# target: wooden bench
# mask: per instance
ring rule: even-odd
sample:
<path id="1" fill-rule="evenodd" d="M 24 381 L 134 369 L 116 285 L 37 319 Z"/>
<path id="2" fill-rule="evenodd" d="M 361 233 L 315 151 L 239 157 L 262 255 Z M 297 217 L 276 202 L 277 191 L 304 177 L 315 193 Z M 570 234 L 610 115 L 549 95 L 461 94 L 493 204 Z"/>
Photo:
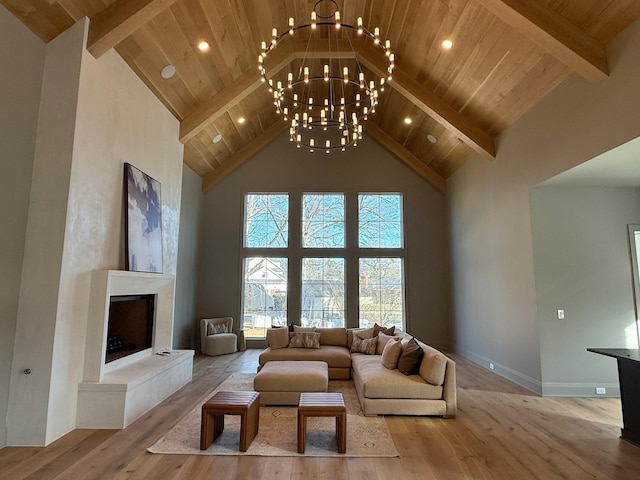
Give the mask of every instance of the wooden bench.
<path id="1" fill-rule="evenodd" d="M 224 415 L 241 415 L 241 422 L 239 451 L 246 452 L 249 446 L 259 431 L 259 393 L 251 391 L 221 391 L 212 396 L 202 407 L 200 450 L 206 450 L 209 446 L 224 431 Z"/>
<path id="2" fill-rule="evenodd" d="M 336 433 L 339 453 L 346 453 L 346 435 L 347 417 L 345 404 L 341 393 L 301 393 L 298 408 L 298 424 L 297 437 L 298 453 L 304 453 L 306 445 L 306 435 L 307 417 L 336 417 Z"/>

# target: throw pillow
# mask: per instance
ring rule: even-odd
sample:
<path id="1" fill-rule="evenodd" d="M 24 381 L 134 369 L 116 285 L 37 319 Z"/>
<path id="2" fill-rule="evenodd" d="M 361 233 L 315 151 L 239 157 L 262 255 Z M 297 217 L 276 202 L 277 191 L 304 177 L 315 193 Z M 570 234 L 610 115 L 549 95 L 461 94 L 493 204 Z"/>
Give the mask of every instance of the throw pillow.
<path id="1" fill-rule="evenodd" d="M 393 336 L 395 332 L 395 326 L 388 327 L 384 327 L 379 325 L 375 322 L 373 329 L 374 327 L 374 336 L 378 336 L 380 334 L 378 333 L 383 333 L 387 335 Z"/>
<path id="2" fill-rule="evenodd" d="M 351 349 L 351 353 L 361 353 L 369 355 L 374 355 L 376 352 L 377 341 L 378 341 L 377 337 L 370 338 L 368 339 L 364 339 L 359 336 L 354 334 Z"/>
<path id="3" fill-rule="evenodd" d="M 300 332 L 294 334 L 291 338 L 289 344 L 289 348 L 302 348 L 319 349 L 320 345 L 319 341 L 320 335 L 319 333 L 311 332 Z"/>
<path id="4" fill-rule="evenodd" d="M 402 374 L 408 375 L 417 374 L 419 371 L 420 365 L 424 354 L 422 348 L 414 338 L 412 338 L 403 346 L 402 351 L 398 361 L 398 368 Z"/>
<path id="5" fill-rule="evenodd" d="M 225 321 L 225 323 L 213 324 L 215 323 L 208 323 L 207 326 L 207 335 L 214 335 L 224 333 L 229 333 L 228 330 L 228 325 Z"/>
<path id="6" fill-rule="evenodd" d="M 357 334 L 360 338 L 365 339 L 373 338 L 373 334 L 374 330 L 372 327 L 366 329 L 362 328 L 348 329 L 347 334 L 347 348 L 351 348 L 353 341 L 353 337 Z"/>
<path id="7" fill-rule="evenodd" d="M 427 382 L 433 385 L 440 386 L 444 383 L 447 362 L 447 358 L 440 352 L 428 346 L 422 350 L 426 353 L 425 354 L 420 366 L 419 373 L 422 378 Z"/>
<path id="8" fill-rule="evenodd" d="M 398 365 L 398 361 L 402 352 L 402 344 L 398 339 L 394 339 L 387 342 L 383 350 L 382 355 L 381 361 L 384 367 L 391 370 L 396 369 Z"/>
<path id="9" fill-rule="evenodd" d="M 288 347 L 289 343 L 289 333 L 287 328 L 283 327 L 279 328 L 267 328 L 266 338 L 267 346 L 273 349 L 278 349 Z"/>
<path id="10" fill-rule="evenodd" d="M 400 340 L 400 338 L 389 335 L 383 333 L 379 333 L 378 337 L 377 335 L 378 340 L 376 354 L 382 355 L 384 348 L 387 343 L 388 342 L 392 340 L 396 341 Z"/>

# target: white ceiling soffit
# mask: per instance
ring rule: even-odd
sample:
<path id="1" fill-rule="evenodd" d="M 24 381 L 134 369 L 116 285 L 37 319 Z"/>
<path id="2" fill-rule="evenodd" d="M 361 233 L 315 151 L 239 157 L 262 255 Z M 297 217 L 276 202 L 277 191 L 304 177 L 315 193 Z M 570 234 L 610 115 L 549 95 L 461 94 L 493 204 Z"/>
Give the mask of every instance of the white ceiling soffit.
<path id="1" fill-rule="evenodd" d="M 599 187 L 640 187 L 640 137 L 638 137 L 571 169 L 564 172 L 542 183 L 541 185 L 548 186 Z"/>

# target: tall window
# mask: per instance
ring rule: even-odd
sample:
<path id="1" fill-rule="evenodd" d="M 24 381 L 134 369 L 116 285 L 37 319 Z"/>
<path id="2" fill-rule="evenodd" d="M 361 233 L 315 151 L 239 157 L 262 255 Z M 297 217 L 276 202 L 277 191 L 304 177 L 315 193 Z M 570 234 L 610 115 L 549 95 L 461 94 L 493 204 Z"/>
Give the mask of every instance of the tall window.
<path id="1" fill-rule="evenodd" d="M 358 199 L 358 241 L 360 249 L 366 249 L 359 260 L 359 327 L 368 327 L 377 324 L 385 327 L 396 326 L 403 329 L 404 308 L 403 247 L 402 197 L 398 194 L 359 194 Z M 380 256 L 363 256 L 368 254 Z"/>
<path id="2" fill-rule="evenodd" d="M 397 193 L 250 193 L 245 196 L 243 247 L 243 324 L 248 338 L 265 336 L 266 328 L 294 323 L 307 327 L 366 327 L 374 324 L 404 327 L 404 256 L 402 195 Z"/>
<path id="3" fill-rule="evenodd" d="M 289 197 L 285 194 L 248 194 L 245 198 L 244 225 L 244 247 L 250 254 L 243 259 L 243 327 L 247 329 L 246 337 L 265 337 L 267 328 L 287 324 L 288 257 L 279 255 L 288 246 L 289 226 Z"/>

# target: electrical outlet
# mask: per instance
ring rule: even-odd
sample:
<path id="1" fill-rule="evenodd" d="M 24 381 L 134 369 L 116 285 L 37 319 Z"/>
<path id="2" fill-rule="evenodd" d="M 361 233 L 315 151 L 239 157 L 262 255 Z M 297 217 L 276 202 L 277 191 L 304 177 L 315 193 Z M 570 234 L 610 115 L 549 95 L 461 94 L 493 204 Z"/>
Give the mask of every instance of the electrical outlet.
<path id="1" fill-rule="evenodd" d="M 604 387 L 596 387 L 596 394 L 599 395 L 606 395 L 606 388 Z"/>
<path id="2" fill-rule="evenodd" d="M 564 309 L 561 309 L 557 310 L 557 318 L 560 319 L 564 319 L 565 317 L 565 313 Z"/>
<path id="3" fill-rule="evenodd" d="M 493 363 L 489 363 L 489 368 L 492 370 L 494 370 L 495 367 Z"/>

